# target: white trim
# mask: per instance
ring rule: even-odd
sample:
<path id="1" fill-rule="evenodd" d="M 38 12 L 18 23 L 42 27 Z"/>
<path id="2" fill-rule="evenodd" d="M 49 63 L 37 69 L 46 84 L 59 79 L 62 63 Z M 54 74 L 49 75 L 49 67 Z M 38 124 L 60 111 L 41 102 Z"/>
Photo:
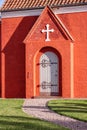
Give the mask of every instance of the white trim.
<path id="1" fill-rule="evenodd" d="M 71 80 L 71 98 L 74 98 L 74 54 L 73 50 L 74 52 L 74 47 L 73 43 L 71 43 L 70 48 L 71 55 L 69 56 L 71 56 L 70 59 L 71 69 L 70 67 L 71 72 L 71 76 L 70 74 Z"/>
<path id="2" fill-rule="evenodd" d="M 43 10 L 44 9 L 33 9 L 35 10 L 31 9 L 33 10 L 25 10 L 19 11 L 15 11 L 1 12 L 1 18 L 5 18 L 18 17 L 31 16 L 39 16 Z M 87 5 L 83 5 L 81 6 L 77 6 L 67 7 L 63 7 L 53 8 L 53 12 L 56 14 L 72 13 L 79 12 L 87 12 Z"/>
<path id="3" fill-rule="evenodd" d="M 1 18 L 5 18 L 18 17 L 31 16 L 39 16 L 41 14 L 42 10 L 43 9 L 37 9 L 35 10 L 29 10 L 15 11 L 5 12 L 1 12 Z"/>
<path id="4" fill-rule="evenodd" d="M 71 13 L 80 12 L 87 12 L 87 5 L 83 5 L 81 6 L 77 6 L 67 7 L 63 7 L 58 9 L 54 9 L 54 13 L 57 14 Z"/>

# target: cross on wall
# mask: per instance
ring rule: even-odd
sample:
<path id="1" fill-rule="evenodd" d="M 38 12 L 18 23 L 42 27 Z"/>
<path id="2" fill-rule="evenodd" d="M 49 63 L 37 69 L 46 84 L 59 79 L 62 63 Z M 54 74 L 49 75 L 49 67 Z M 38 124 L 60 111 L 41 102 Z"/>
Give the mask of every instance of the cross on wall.
<path id="1" fill-rule="evenodd" d="M 41 33 L 42 31 L 42 33 L 46 33 L 46 40 L 44 41 L 51 41 L 49 37 L 49 33 L 54 32 L 54 29 L 49 29 L 49 26 L 51 25 L 47 24 L 46 26 L 46 30 L 42 29 Z"/>

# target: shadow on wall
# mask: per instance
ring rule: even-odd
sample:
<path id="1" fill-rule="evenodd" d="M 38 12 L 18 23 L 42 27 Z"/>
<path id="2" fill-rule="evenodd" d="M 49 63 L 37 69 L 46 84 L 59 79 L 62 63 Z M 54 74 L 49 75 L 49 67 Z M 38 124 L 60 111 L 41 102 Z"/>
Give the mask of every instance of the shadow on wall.
<path id="1" fill-rule="evenodd" d="M 12 36 L 8 42 L 5 47 L 2 51 L 3 54 L 4 52 L 5 58 L 5 97 L 8 98 L 24 98 L 26 93 L 25 82 L 25 46 L 23 42 L 23 41 L 26 37 L 29 31 L 33 25 L 37 18 L 38 17 L 26 17 L 24 18 L 23 18 L 14 32 Z"/>

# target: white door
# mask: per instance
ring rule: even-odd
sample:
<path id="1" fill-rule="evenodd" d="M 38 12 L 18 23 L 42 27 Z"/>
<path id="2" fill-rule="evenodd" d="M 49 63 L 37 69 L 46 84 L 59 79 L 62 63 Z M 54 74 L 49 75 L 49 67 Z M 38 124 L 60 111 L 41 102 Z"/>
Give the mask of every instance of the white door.
<path id="1" fill-rule="evenodd" d="M 45 95 L 43 96 L 48 95 L 58 95 L 59 89 L 59 61 L 57 55 L 55 53 L 48 51 L 46 52 L 45 53 L 41 55 L 40 60 L 40 95 Z"/>

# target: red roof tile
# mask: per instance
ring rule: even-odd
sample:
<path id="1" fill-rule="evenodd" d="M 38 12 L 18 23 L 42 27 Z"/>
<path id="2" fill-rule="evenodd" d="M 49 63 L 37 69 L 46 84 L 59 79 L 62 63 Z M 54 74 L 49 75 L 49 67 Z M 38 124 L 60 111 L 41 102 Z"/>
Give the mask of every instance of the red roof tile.
<path id="1" fill-rule="evenodd" d="M 87 4 L 87 0 L 5 0 L 5 1 L 1 10 L 5 10 L 3 11 L 10 10 L 15 10 L 24 9 L 39 8 L 45 7 L 46 5 L 53 6 L 67 6 L 78 5 Z"/>

